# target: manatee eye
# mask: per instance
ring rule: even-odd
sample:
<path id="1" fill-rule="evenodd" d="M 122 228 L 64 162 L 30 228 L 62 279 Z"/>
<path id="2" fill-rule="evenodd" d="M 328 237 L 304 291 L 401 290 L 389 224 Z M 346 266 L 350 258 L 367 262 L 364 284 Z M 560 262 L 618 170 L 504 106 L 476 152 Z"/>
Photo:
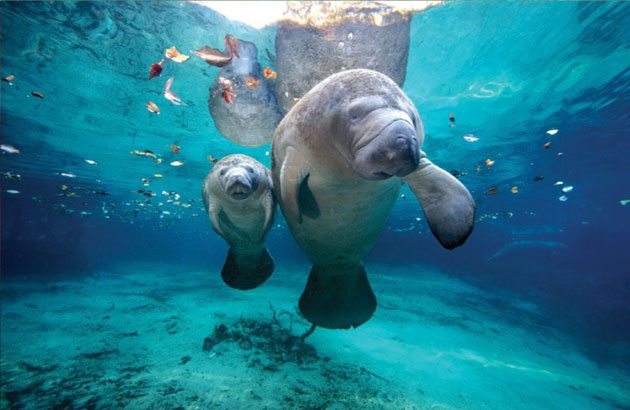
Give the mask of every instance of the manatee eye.
<path id="1" fill-rule="evenodd" d="M 254 173 L 254 169 L 250 166 L 244 166 L 245 170 L 249 173 L 252 174 Z"/>
<path id="2" fill-rule="evenodd" d="M 225 175 L 226 171 L 227 171 L 226 168 L 222 168 L 224 169 L 221 169 L 220 174 L 221 176 Z"/>

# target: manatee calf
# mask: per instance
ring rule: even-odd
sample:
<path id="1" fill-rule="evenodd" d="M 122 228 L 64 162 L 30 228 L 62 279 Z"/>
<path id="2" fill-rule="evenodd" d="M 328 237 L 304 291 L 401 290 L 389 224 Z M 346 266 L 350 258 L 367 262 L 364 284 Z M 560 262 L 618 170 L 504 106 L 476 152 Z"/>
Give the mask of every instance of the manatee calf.
<path id="1" fill-rule="evenodd" d="M 328 328 L 344 328 L 355 327 L 370 319 L 376 307 L 376 301 L 361 262 L 380 234 L 403 182 L 408 183 L 422 205 L 431 230 L 443 246 L 449 249 L 460 246 L 473 229 L 474 203 L 468 190 L 452 175 L 431 163 L 421 149 L 424 137 L 423 127 L 414 105 L 396 84 L 385 75 L 371 70 L 357 69 L 334 74 L 309 91 L 292 109 L 280 123 L 273 138 L 272 155 L 272 173 L 275 192 L 290 229 L 297 242 L 313 263 L 306 287 L 299 301 L 299 307 L 303 315 L 315 325 Z"/>
<path id="2" fill-rule="evenodd" d="M 345 70 L 363 68 L 378 71 L 387 75 L 402 87 L 405 80 L 410 38 L 411 15 L 391 11 L 388 6 L 369 5 L 365 2 L 331 2 L 329 11 L 321 17 L 322 9 L 295 12 L 303 21 L 285 21 L 279 25 L 275 39 L 277 80 L 276 85 L 276 95 L 282 108 L 286 111 L 292 109 L 294 98 L 299 99 L 318 83 L 332 74 Z M 294 7 L 300 7 L 300 2 Z"/>
<path id="3" fill-rule="evenodd" d="M 253 158 L 243 155 L 238 154 L 227 156 L 218 161 L 205 179 L 202 191 L 203 200 L 213 228 L 229 245 L 228 255 L 221 273 L 223 280 L 231 287 L 244 290 L 255 288 L 264 282 L 274 270 L 274 262 L 263 242 L 274 220 L 276 204 L 272 191 L 272 184 L 269 170 Z"/>
<path id="4" fill-rule="evenodd" d="M 257 60 L 257 48 L 253 43 L 238 39 L 236 46 L 236 53 L 232 56 L 231 61 L 220 69 L 217 79 L 210 88 L 209 111 L 219 132 L 225 137 L 235 143 L 244 146 L 258 146 L 270 142 L 276 127 L 282 116 L 272 89 L 269 84 L 264 78 L 260 65 Z"/>

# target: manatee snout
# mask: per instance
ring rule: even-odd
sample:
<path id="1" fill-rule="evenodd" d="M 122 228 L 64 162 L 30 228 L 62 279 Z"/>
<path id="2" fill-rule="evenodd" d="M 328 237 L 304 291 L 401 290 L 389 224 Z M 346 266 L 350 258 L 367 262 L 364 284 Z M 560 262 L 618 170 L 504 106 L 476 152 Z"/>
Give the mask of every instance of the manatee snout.
<path id="1" fill-rule="evenodd" d="M 393 176 L 404 177 L 417 168 L 419 160 L 419 152 L 418 139 L 415 128 L 407 121 L 403 120 L 396 120 L 383 129 L 376 138 L 356 152 L 354 168 L 363 178 L 374 180 L 385 179 Z"/>
<path id="2" fill-rule="evenodd" d="M 236 169 L 226 175 L 225 180 L 225 188 L 230 197 L 237 200 L 242 200 L 248 198 L 257 188 L 257 182 L 246 169 Z"/>

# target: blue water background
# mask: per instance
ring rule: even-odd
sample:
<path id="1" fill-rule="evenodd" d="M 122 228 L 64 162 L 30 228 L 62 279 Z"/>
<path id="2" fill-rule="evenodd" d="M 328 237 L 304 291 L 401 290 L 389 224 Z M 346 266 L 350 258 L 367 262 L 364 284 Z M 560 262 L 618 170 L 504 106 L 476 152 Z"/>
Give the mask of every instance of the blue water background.
<path id="1" fill-rule="evenodd" d="M 630 206 L 619 202 L 630 198 L 629 165 L 630 4 L 624 3 L 555 3 L 451 3 L 414 16 L 405 90 L 418 107 L 427 133 L 424 149 L 430 158 L 444 169 L 465 172 L 461 179 L 478 202 L 476 228 L 467 243 L 455 251 L 444 251 L 432 236 L 414 197 L 405 187 L 383 233 L 365 263 L 384 262 L 394 266 L 414 263 L 436 268 L 493 292 L 513 292 L 539 304 L 546 313 L 544 323 L 572 334 L 586 352 L 602 364 L 628 366 L 630 332 Z M 148 81 L 148 67 L 160 59 L 165 49 L 175 45 L 184 53 L 204 45 L 219 47 L 226 32 L 256 43 L 262 66 L 274 66 L 264 49 L 273 53 L 275 28 L 255 30 L 226 19 L 208 9 L 186 3 L 65 3 L 5 2 L 0 5 L 2 21 L 2 76 L 15 74 L 14 84 L 1 83 L 1 142 L 19 147 L 20 155 L 1 155 L 0 170 L 21 174 L 21 180 L 2 179 L 1 213 L 2 221 L 2 280 L 51 280 L 82 277 L 135 262 L 176 265 L 217 275 L 227 247 L 211 230 L 200 199 L 200 184 L 210 167 L 207 157 L 243 152 L 269 165 L 268 147 L 240 148 L 218 135 L 207 109 L 208 90 L 218 71 L 193 56 L 184 64 L 167 63 L 162 77 Z M 267 241 L 277 264 L 303 263 L 305 280 L 308 263 L 291 238 L 281 215 Z M 177 108 L 161 97 L 163 83 L 174 74 L 174 90 L 190 105 Z M 162 190 L 177 192 L 192 207 L 156 206 Z M 133 149 L 151 149 L 165 159 L 162 164 L 129 154 Z M 131 202 L 147 199 L 135 190 L 156 190 L 150 209 Z M 157 117 L 144 108 L 148 99 L 157 102 L 163 112 Z M 62 183 L 80 197 L 59 196 Z M 108 196 L 89 194 L 74 187 L 108 191 Z M 178 169 L 167 165 L 176 157 L 186 163 Z M 29 95 L 33 89 L 46 94 L 43 101 Z M 472 144 L 461 137 L 468 133 L 480 137 Z M 170 153 L 170 143 L 182 146 L 181 154 Z M 62 171 L 78 175 L 74 180 L 60 175 Z M 147 189 L 140 178 L 155 179 Z M 486 158 L 496 161 L 490 169 L 483 164 Z M 560 191 L 566 184 L 575 187 L 570 193 Z M 450 112 L 456 117 L 456 127 L 450 127 Z M 545 133 L 550 129 L 560 130 L 554 137 Z M 485 194 L 492 187 L 498 188 L 496 195 Z M 158 172 L 165 176 L 158 181 L 151 176 Z M 7 194 L 6 189 L 17 189 L 21 194 Z M 83 159 L 98 161 L 94 167 Z"/>

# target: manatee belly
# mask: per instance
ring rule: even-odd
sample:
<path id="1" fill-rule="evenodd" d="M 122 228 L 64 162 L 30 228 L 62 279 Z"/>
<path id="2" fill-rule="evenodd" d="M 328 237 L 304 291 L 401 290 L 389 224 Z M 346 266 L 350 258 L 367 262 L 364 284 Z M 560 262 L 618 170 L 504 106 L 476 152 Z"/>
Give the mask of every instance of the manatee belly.
<path id="1" fill-rule="evenodd" d="M 307 211 L 302 213 L 302 224 L 290 217 L 287 221 L 294 237 L 312 262 L 319 267 L 339 267 L 356 265 L 370 251 L 383 228 L 398 194 L 401 184 L 397 179 L 382 181 L 369 181 L 361 179 L 337 179 L 318 173 L 311 173 L 307 181 L 307 188 L 302 188 L 300 198 L 300 208 Z M 309 193 L 304 195 L 304 189 L 308 189 Z"/>
<path id="2" fill-rule="evenodd" d="M 239 249 L 257 249 L 262 245 L 264 238 L 264 230 L 265 213 L 263 208 L 259 206 L 258 207 L 239 209 L 231 209 L 227 207 L 223 208 L 219 216 L 219 220 L 227 241 L 230 246 Z"/>

